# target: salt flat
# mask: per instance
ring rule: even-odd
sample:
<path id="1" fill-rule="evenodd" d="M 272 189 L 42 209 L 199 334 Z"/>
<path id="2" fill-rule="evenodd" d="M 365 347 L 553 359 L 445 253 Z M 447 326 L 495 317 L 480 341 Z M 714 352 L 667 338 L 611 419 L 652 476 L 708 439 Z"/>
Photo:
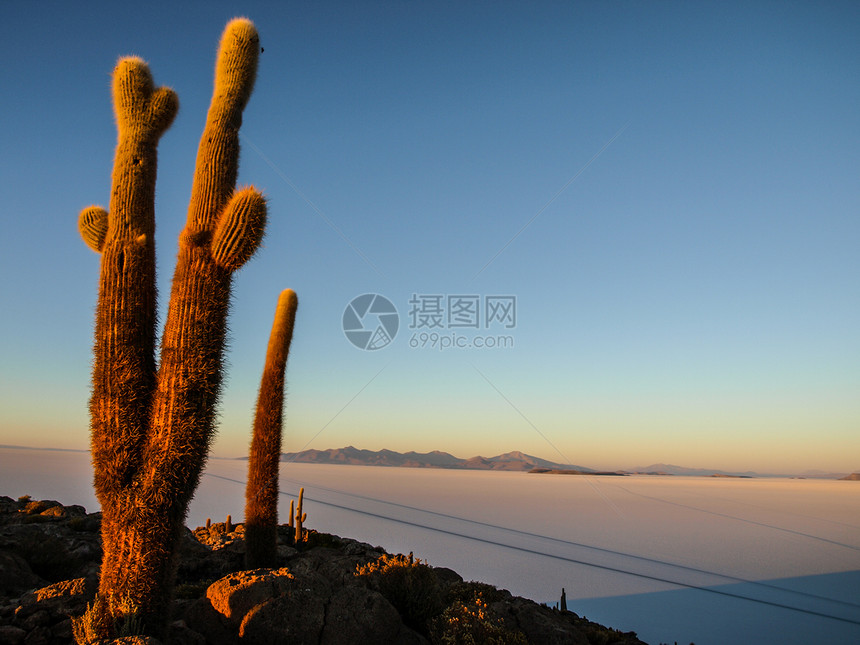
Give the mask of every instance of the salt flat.
<path id="1" fill-rule="evenodd" d="M 636 476 L 617 478 L 303 464 L 281 465 L 282 517 L 287 513 L 290 498 L 304 485 L 308 527 L 361 539 L 396 552 L 412 552 L 436 566 L 449 566 L 468 579 L 482 580 L 543 602 L 556 602 L 564 586 L 570 610 L 618 628 L 637 631 L 644 641 L 706 644 L 739 643 L 858 643 L 860 634 L 860 482 L 777 479 L 742 479 Z M 87 453 L 0 449 L 0 494 L 28 494 L 96 508 Z M 189 513 L 189 526 L 242 515 L 246 461 L 213 459 L 210 463 Z"/>

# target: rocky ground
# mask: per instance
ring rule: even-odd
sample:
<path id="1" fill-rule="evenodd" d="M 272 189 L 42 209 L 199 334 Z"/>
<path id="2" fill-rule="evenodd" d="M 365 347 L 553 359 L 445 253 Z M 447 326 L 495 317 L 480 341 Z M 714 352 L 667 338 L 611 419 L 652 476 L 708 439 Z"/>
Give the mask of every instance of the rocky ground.
<path id="1" fill-rule="evenodd" d="M 391 556 L 379 547 L 313 531 L 306 532 L 305 539 L 295 544 L 289 527 L 279 527 L 279 568 L 245 571 L 243 526 L 220 522 L 186 532 L 183 541 L 168 642 L 180 645 L 258 643 L 416 645 L 430 643 L 514 643 L 604 645 L 645 645 L 632 633 L 623 633 L 592 623 L 572 612 L 555 610 L 482 583 L 466 582 L 453 570 L 431 567 L 406 556 Z M 0 644 L 45 645 L 73 643 L 71 617 L 81 615 L 95 595 L 100 559 L 100 513 L 87 513 L 82 506 L 64 506 L 53 500 L 12 499 L 0 496 Z M 138 638 L 120 642 L 156 642 Z"/>

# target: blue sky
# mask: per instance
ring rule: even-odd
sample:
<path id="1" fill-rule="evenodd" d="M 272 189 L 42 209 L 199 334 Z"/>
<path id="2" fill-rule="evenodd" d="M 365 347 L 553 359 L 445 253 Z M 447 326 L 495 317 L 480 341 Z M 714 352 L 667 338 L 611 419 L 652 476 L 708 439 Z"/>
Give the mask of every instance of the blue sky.
<path id="1" fill-rule="evenodd" d="M 858 291 L 860 227 L 860 7 L 855 3 L 497 3 L 86 3 L 75 8 L 49 3 L 4 5 L 1 193 L 3 207 L 0 443 L 81 448 L 88 446 L 87 393 L 99 258 L 76 235 L 77 213 L 92 202 L 107 205 L 116 135 L 108 87 L 116 58 L 135 53 L 149 62 L 155 81 L 178 91 L 180 112 L 160 143 L 156 204 L 160 307 L 165 309 L 179 232 L 184 223 L 197 145 L 209 103 L 216 45 L 225 22 L 239 14 L 256 21 L 263 49 L 254 93 L 245 112 L 239 183 L 257 185 L 269 197 L 270 219 L 264 247 L 235 278 L 227 374 L 214 455 L 235 457 L 246 453 L 256 392 L 278 292 L 291 286 L 301 300 L 288 372 L 286 450 L 354 446 L 489 455 L 514 450 L 603 469 L 658 463 L 758 471 L 860 470 L 860 356 Z M 412 295 L 516 295 L 517 327 L 462 330 L 445 326 L 436 333 L 511 337 L 513 348 L 413 348 L 427 329 L 409 329 Z M 343 311 L 353 297 L 381 293 L 398 308 L 401 329 L 389 346 L 365 352 L 351 345 L 340 328 Z"/>

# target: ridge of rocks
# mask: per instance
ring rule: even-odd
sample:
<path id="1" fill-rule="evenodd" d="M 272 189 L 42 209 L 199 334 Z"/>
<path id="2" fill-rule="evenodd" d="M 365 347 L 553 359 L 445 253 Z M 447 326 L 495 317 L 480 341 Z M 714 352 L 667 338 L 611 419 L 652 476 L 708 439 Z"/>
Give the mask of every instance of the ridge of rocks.
<path id="1" fill-rule="evenodd" d="M 342 645 L 361 644 L 421 645 L 440 642 L 444 631 L 469 629 L 499 643 L 643 645 L 633 632 L 625 633 L 595 624 L 571 612 L 555 610 L 482 583 L 466 582 L 454 571 L 386 553 L 381 547 L 311 530 L 300 544 L 293 543 L 291 526 L 278 526 L 278 567 L 245 571 L 243 524 L 212 523 L 183 534 L 168 643 L 179 645 L 229 645 L 282 642 Z M 101 556 L 100 513 L 87 513 L 82 506 L 65 506 L 55 501 L 0 496 L 0 642 L 12 645 L 65 645 L 73 642 L 72 617 L 82 615 L 96 594 Z M 112 642 L 157 644 L 153 638 L 134 636 Z"/>

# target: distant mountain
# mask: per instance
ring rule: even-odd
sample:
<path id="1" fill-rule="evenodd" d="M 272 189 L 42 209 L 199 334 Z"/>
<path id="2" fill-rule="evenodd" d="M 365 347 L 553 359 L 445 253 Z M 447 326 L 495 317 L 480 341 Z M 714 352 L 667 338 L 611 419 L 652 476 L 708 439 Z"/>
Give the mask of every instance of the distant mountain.
<path id="1" fill-rule="evenodd" d="M 809 470 L 799 473 L 790 474 L 782 473 L 761 473 L 752 471 L 738 472 L 710 469 L 702 469 L 690 468 L 669 464 L 659 463 L 643 467 L 637 467 L 624 471 L 634 474 L 668 475 L 685 476 L 737 477 L 745 478 L 750 477 L 777 477 L 781 478 L 785 477 L 813 479 L 838 479 L 845 478 L 845 473 L 838 473 L 815 470 Z"/>
<path id="2" fill-rule="evenodd" d="M 46 447 L 37 447 L 14 445 L 4 445 L 0 445 L 0 449 L 27 450 L 57 451 L 60 452 L 89 452 L 89 449 L 60 448 Z"/>
<path id="3" fill-rule="evenodd" d="M 840 478 L 840 480 L 856 481 L 860 481 L 860 473 L 855 472 L 849 475 Z"/>
<path id="4" fill-rule="evenodd" d="M 821 479 L 860 478 L 860 473 L 845 477 L 846 473 L 831 473 L 820 471 L 808 471 L 792 474 L 767 474 L 750 471 L 737 472 L 714 469 L 693 468 L 661 463 L 615 471 L 601 471 L 578 465 L 556 463 L 518 451 L 514 451 L 491 457 L 477 456 L 465 459 L 437 450 L 425 453 L 411 451 L 403 453 L 385 449 L 374 451 L 347 446 L 343 448 L 323 450 L 310 449 L 295 453 L 281 453 L 281 462 L 421 468 L 509 471 L 524 472 L 536 470 L 541 472 L 554 471 L 576 471 L 580 474 L 594 475 L 599 474 L 641 474 L 709 477 L 788 477 Z"/>
<path id="5" fill-rule="evenodd" d="M 719 476 L 742 477 L 754 477 L 769 476 L 750 471 L 742 472 L 731 472 L 713 469 L 702 469 L 690 468 L 669 464 L 659 463 L 643 467 L 635 467 L 626 472 L 637 474 L 671 475 L 682 476 Z"/>
<path id="6" fill-rule="evenodd" d="M 459 469 L 517 471 L 527 471 L 537 468 L 562 469 L 575 469 L 593 473 L 592 469 L 568 464 L 560 464 L 515 451 L 489 458 L 480 456 L 464 459 L 458 458 L 446 452 L 434 451 L 427 453 L 419 453 L 412 451 L 404 453 L 388 450 L 370 451 L 349 446 L 344 448 L 323 450 L 310 449 L 296 453 L 282 453 L 281 460 L 286 462 L 399 467 Z"/>
<path id="7" fill-rule="evenodd" d="M 795 475 L 795 477 L 811 479 L 846 479 L 851 477 L 851 475 L 843 472 L 839 473 L 817 470 L 807 470 Z"/>

